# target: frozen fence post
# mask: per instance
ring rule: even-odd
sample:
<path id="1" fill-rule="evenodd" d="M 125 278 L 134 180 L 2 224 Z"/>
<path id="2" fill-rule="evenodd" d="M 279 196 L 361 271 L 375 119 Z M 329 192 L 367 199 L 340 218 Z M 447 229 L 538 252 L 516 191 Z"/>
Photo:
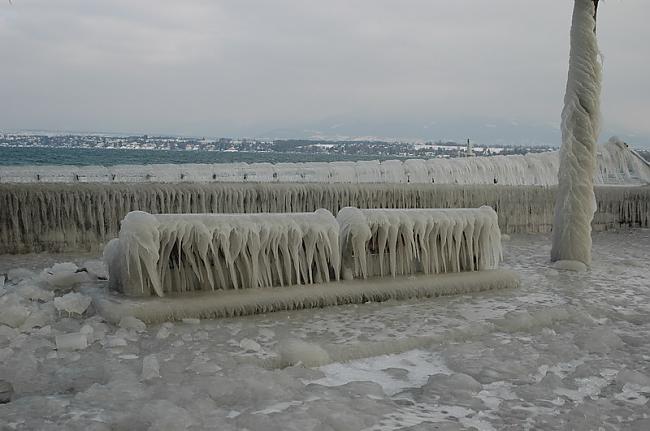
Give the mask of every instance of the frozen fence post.
<path id="1" fill-rule="evenodd" d="M 562 120 L 562 146 L 560 152 L 560 164 L 558 176 L 558 190 L 556 199 L 551 261 L 569 260 L 581 262 L 586 265 L 591 264 L 591 224 L 596 208 L 593 177 L 596 169 L 596 141 L 599 133 L 600 113 L 601 68 L 595 30 L 597 0 L 575 0 L 570 38 L 571 42 L 569 68 Z"/>

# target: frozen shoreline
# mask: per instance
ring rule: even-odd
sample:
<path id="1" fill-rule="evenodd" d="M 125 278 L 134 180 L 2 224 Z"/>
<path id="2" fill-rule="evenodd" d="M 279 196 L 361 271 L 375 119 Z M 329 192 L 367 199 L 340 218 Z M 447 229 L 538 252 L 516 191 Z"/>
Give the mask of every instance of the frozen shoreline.
<path id="1" fill-rule="evenodd" d="M 424 301 L 346 306 L 244 318 L 157 325 L 142 329 L 137 323 L 125 322 L 122 328 L 104 323 L 89 310 L 82 318 L 47 313 L 50 301 L 31 301 L 22 297 L 30 278 L 20 289 L 8 282 L 0 299 L 3 304 L 16 293 L 24 306 L 44 310 L 47 326 L 17 332 L 0 327 L 0 379 L 11 381 L 17 391 L 13 402 L 0 406 L 0 425 L 21 429 L 244 429 L 361 429 L 384 430 L 437 425 L 501 429 L 507 426 L 552 429 L 610 427 L 614 429 L 648 429 L 647 411 L 650 388 L 650 292 L 648 284 L 650 229 L 594 233 L 594 266 L 588 273 L 576 273 L 553 270 L 548 260 L 550 241 L 548 235 L 514 235 L 504 243 L 505 267 L 522 275 L 521 289 Z M 392 347 L 391 355 L 341 362 L 315 368 L 292 367 L 281 369 L 271 367 L 290 340 L 298 340 L 320 348 L 335 358 L 349 356 L 363 348 L 376 352 L 379 347 Z M 59 258 L 87 266 L 90 273 L 101 271 L 86 254 L 71 256 L 24 255 L 1 260 L 0 271 L 17 266 L 47 267 Z M 89 347 L 76 351 L 56 351 L 55 335 L 79 332 L 87 325 L 92 328 Z"/>
<path id="2" fill-rule="evenodd" d="M 558 151 L 523 155 L 477 157 L 393 160 L 287 163 L 243 163 L 122 165 L 104 166 L 41 165 L 35 166 L 0 166 L 0 183 L 98 183 L 105 184 L 128 183 L 313 183 L 336 184 L 439 184 L 478 185 L 482 184 L 554 186 L 558 184 L 559 156 Z M 597 165 L 594 177 L 595 184 L 650 184 L 650 164 L 618 138 L 613 137 L 606 143 L 598 146 Z"/>

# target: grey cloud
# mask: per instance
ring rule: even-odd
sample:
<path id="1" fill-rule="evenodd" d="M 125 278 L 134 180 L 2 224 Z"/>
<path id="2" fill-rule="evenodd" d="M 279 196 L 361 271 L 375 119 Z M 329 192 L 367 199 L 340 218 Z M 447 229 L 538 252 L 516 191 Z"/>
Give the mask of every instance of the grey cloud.
<path id="1" fill-rule="evenodd" d="M 438 1 L 338 0 L 140 1 L 20 0 L 0 6 L 0 54 L 2 58 L 0 129 L 44 129 L 216 135 L 258 135 L 281 129 L 296 132 L 341 123 L 364 124 L 363 133 L 407 136 L 436 139 L 436 129 L 422 127 L 438 120 L 450 124 L 505 124 L 513 119 L 530 126 L 531 130 L 559 122 L 568 60 L 568 38 L 572 1 L 554 0 L 545 3 L 516 0 L 481 1 L 473 0 Z M 604 109 L 606 131 L 650 137 L 647 77 L 650 73 L 650 64 L 643 41 L 650 40 L 650 31 L 642 20 L 650 11 L 647 1 L 606 2 L 600 10 L 599 34 L 605 58 Z M 503 127 L 489 128 L 489 140 Z M 386 124 L 401 124 L 391 133 Z"/>

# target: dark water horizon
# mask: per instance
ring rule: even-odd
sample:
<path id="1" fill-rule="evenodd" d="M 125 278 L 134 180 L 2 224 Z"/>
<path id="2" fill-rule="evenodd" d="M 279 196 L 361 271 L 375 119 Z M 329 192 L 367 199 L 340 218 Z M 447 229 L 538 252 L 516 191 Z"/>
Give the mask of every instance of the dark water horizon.
<path id="1" fill-rule="evenodd" d="M 93 165 L 110 166 L 124 164 L 132 165 L 199 163 L 197 164 L 231 163 L 241 162 L 252 163 L 268 162 L 272 163 L 295 162 L 321 162 L 398 159 L 399 157 L 391 156 L 358 155 L 290 153 L 270 152 L 234 152 L 159 150 L 127 149 L 64 148 L 38 147 L 0 147 L 0 165 L 24 166 L 29 165 L 69 165 L 84 166 Z"/>

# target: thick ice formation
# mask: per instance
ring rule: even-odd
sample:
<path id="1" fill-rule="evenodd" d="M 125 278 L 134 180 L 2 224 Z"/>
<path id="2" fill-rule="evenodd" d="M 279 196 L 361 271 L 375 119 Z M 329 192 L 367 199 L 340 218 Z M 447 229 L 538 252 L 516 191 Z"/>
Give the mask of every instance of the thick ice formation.
<path id="1" fill-rule="evenodd" d="M 558 151 L 520 155 L 442 159 L 413 159 L 402 161 L 397 160 L 319 163 L 315 162 L 299 163 L 277 163 L 179 164 L 96 166 L 0 166 L 0 183 L 177 183 L 181 182 L 218 183 L 250 182 L 255 183 L 342 183 L 365 184 L 371 183 L 430 184 L 482 184 L 519 185 L 556 185 L 559 165 Z M 625 145 L 610 142 L 598 147 L 598 169 L 594 174 L 594 181 L 598 184 L 650 184 L 650 168 L 639 155 L 632 151 Z"/>
<path id="2" fill-rule="evenodd" d="M 580 261 L 587 265 L 591 264 L 591 223 L 597 207 L 595 198 L 593 177 L 596 171 L 597 153 L 596 143 L 600 129 L 600 108 L 601 68 L 595 28 L 596 4 L 593 0 L 575 0 L 571 36 L 571 47 L 568 79 L 562 115 L 562 146 L 560 152 L 559 183 L 556 202 L 551 261 L 566 260 Z"/>
<path id="3" fill-rule="evenodd" d="M 347 206 L 362 208 L 475 208 L 485 205 L 493 207 L 497 212 L 502 233 L 528 233 L 549 232 L 552 226 L 556 189 L 534 186 L 408 184 L 249 184 L 245 183 L 165 184 L 0 184 L 0 254 L 26 252 L 96 250 L 119 233 L 120 221 L 131 211 L 140 210 L 154 214 L 169 213 L 257 213 L 310 212 L 322 207 L 334 213 Z M 623 227 L 650 227 L 650 186 L 597 186 L 596 191 L 598 209 L 593 224 L 595 231 Z M 78 278 L 86 273 L 70 274 Z"/>
<path id="4" fill-rule="evenodd" d="M 210 292 L 210 295 L 192 295 L 154 301 L 108 299 L 103 293 L 95 294 L 95 306 L 105 318 L 129 329 L 135 329 L 127 320 L 134 320 L 144 329 L 144 323 L 170 319 L 221 317 L 373 301 L 429 297 L 518 286 L 518 276 L 507 271 L 495 271 L 501 257 L 501 241 L 496 212 L 487 206 L 477 209 L 366 210 L 348 207 L 341 210 L 336 220 L 328 210 L 320 209 L 313 213 L 238 215 L 234 214 L 154 215 L 138 211 L 129 213 L 122 223 L 119 239 L 109 242 L 104 252 L 111 287 L 130 296 L 164 295 L 168 293 Z M 380 277 L 369 281 L 338 282 L 341 268 L 345 271 L 344 279 Z M 256 343 L 244 340 L 247 350 L 257 350 Z M 492 270 L 474 274 L 456 274 L 462 271 Z M 430 278 L 427 274 L 456 273 Z M 421 278 L 405 277 L 420 272 Z M 315 283 L 325 283 L 322 287 L 307 286 Z"/>
<path id="5" fill-rule="evenodd" d="M 78 315 L 82 315 L 90 305 L 91 301 L 91 298 L 79 293 L 73 292 L 75 293 L 68 293 L 60 297 L 56 297 L 54 300 L 54 305 L 56 309 L 60 312 L 65 312 L 69 315 L 74 314 Z"/>
<path id="6" fill-rule="evenodd" d="M 308 284 L 339 278 L 339 265 L 338 223 L 329 211 L 321 209 L 313 213 L 269 214 L 173 214 L 153 215 L 138 211 L 129 213 L 124 219 L 118 240 L 108 244 L 104 254 L 113 287 L 131 295 L 141 295 L 177 293 L 199 290 L 213 290 Z"/>
<path id="7" fill-rule="evenodd" d="M 351 207 L 343 208 L 336 217 L 341 227 L 340 240 L 342 251 L 342 272 L 344 277 L 366 278 L 371 276 L 406 275 L 421 272 L 427 274 L 495 269 L 501 257 L 501 242 L 497 214 L 492 208 L 485 206 L 478 209 L 360 209 Z"/>

